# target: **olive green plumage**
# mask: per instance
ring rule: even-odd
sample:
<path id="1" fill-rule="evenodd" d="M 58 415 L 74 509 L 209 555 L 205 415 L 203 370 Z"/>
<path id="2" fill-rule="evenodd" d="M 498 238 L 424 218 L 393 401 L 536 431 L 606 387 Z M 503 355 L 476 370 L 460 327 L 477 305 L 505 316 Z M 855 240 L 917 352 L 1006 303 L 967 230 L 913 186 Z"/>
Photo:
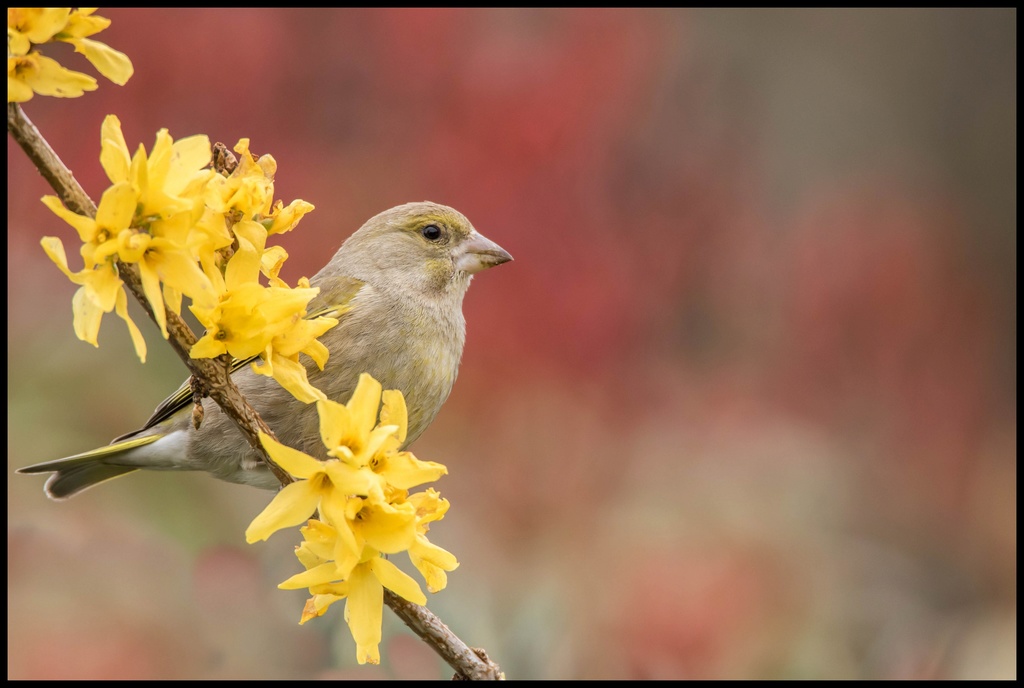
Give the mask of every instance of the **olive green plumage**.
<path id="1" fill-rule="evenodd" d="M 336 326 L 320 337 L 331 353 L 323 372 L 305 358 L 310 382 L 336 401 L 347 402 L 361 372 L 368 372 L 387 389 L 400 389 L 405 396 L 410 418 L 406 446 L 415 440 L 434 419 L 449 394 L 456 378 L 465 340 L 462 301 L 474 273 L 511 260 L 511 255 L 478 233 L 461 213 L 446 206 L 424 201 L 395 207 L 370 219 L 346 241 L 326 265 L 309 282 L 321 290 L 308 307 L 311 315 L 349 305 Z M 146 426 L 94 451 L 20 469 L 19 473 L 54 473 L 46 483 L 47 495 L 60 500 L 101 482 L 139 469 L 207 471 L 219 479 L 271 489 L 279 485 L 231 422 L 210 399 L 204 400 L 205 417 L 198 432 L 191 425 L 191 395 L 181 389 L 159 406 Z M 272 379 L 254 374 L 246 363 L 231 375 L 238 388 L 283 442 L 316 457 L 327 458 L 320 437 L 316 405 L 299 402 Z"/>

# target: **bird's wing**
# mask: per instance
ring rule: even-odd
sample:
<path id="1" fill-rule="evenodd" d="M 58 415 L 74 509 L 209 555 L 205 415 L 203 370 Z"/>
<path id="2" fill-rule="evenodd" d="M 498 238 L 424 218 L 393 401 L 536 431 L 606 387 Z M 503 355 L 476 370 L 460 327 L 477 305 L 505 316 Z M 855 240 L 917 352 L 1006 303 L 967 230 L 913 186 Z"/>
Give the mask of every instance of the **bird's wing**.
<path id="1" fill-rule="evenodd" d="M 306 315 L 306 319 L 313 319 L 319 317 L 341 318 L 349 309 L 349 304 L 365 283 L 359 279 L 345 277 L 332 280 L 332 286 L 326 290 L 322 288 L 320 292 L 309 305 L 315 309 Z M 193 399 L 190 377 L 172 394 L 159 404 L 143 427 L 114 439 L 111 444 L 122 441 L 162 423 L 190 405 Z M 255 360 L 259 357 L 254 356 L 244 359 L 233 359 L 229 370 L 231 374 Z"/>

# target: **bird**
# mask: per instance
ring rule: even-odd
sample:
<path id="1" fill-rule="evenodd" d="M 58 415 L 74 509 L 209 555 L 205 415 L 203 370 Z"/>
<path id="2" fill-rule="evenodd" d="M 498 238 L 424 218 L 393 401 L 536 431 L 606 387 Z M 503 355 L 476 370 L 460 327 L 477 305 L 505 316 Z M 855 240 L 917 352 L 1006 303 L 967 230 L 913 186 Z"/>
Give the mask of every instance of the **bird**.
<path id="1" fill-rule="evenodd" d="M 310 285 L 320 289 L 308 307 L 310 314 L 342 312 L 338 324 L 319 338 L 330 352 L 323 371 L 307 360 L 308 381 L 333 400 L 344 404 L 352 394 L 361 373 L 370 373 L 384 388 L 402 391 L 408 410 L 408 431 L 402 450 L 416 440 L 433 421 L 452 390 L 464 350 L 466 326 L 461 306 L 474 274 L 512 260 L 510 253 L 478 232 L 460 211 L 426 200 L 397 206 L 370 218 L 344 242 L 325 266 L 310 279 Z M 160 404 L 143 427 L 114 439 L 111 444 L 81 454 L 20 468 L 22 474 L 51 473 L 43 489 L 52 500 L 66 499 L 96 485 L 138 470 L 204 471 L 221 480 L 266 489 L 279 489 L 280 483 L 233 423 L 210 398 L 203 399 L 203 422 L 198 430 L 192 425 L 192 394 L 187 382 Z M 327 451 L 320 438 L 317 405 L 300 402 L 271 378 L 255 374 L 245 362 L 235 360 L 232 380 L 277 436 L 280 442 L 323 460 Z"/>

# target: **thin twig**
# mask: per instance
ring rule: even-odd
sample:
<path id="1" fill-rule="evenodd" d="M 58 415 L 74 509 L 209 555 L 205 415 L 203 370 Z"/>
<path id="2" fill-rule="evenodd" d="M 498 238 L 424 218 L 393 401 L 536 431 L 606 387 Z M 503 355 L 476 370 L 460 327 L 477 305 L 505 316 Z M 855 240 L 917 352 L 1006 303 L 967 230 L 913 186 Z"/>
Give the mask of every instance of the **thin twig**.
<path id="1" fill-rule="evenodd" d="M 457 636 L 434 614 L 428 609 L 407 600 L 385 588 L 384 593 L 384 601 L 403 621 L 411 630 L 435 650 L 457 673 L 454 678 L 468 680 L 504 680 L 504 676 L 498 665 L 489 659 L 484 651 L 477 648 L 470 648 Z"/>

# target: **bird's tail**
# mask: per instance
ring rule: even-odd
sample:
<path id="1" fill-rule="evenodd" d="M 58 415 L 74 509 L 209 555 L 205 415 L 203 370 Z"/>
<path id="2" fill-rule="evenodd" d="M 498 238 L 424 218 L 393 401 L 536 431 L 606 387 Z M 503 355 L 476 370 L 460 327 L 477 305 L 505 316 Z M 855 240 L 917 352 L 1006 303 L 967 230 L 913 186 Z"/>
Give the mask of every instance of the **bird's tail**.
<path id="1" fill-rule="evenodd" d="M 124 459 L 127 452 L 152 443 L 160 439 L 162 435 L 156 434 L 132 438 L 77 455 L 21 468 L 16 471 L 23 474 L 53 473 L 46 482 L 45 491 L 50 498 L 57 500 L 66 499 L 88 488 L 114 478 L 139 470 L 143 466 L 127 464 Z"/>

